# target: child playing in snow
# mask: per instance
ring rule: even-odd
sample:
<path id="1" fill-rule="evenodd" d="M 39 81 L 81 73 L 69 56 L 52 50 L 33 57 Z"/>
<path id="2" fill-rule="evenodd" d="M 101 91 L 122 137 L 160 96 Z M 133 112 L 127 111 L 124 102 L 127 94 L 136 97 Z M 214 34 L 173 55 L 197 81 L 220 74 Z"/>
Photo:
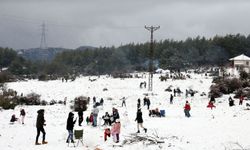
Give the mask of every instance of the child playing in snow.
<path id="1" fill-rule="evenodd" d="M 104 141 L 108 140 L 107 139 L 107 137 L 110 137 L 110 128 L 106 128 L 104 132 Z"/>
<path id="2" fill-rule="evenodd" d="M 212 101 L 209 101 L 208 106 L 207 104 L 207 108 L 211 108 L 211 110 L 216 107 Z"/>
<path id="3" fill-rule="evenodd" d="M 113 137 L 113 139 L 115 143 L 119 143 L 119 138 L 120 130 L 121 126 L 120 121 L 121 120 L 117 119 L 116 120 L 112 127 L 111 132 L 111 133 Z"/>

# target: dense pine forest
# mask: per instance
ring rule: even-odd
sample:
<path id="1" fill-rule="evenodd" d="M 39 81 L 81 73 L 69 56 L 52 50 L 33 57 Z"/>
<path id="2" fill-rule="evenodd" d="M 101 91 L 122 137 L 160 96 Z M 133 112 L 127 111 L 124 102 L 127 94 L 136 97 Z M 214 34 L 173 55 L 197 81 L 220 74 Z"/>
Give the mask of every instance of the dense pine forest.
<path id="1" fill-rule="evenodd" d="M 118 47 L 103 47 L 80 50 L 68 50 L 57 54 L 51 62 L 45 61 L 30 61 L 19 56 L 15 50 L 8 48 L 0 48 L 0 65 L 1 71 L 4 67 L 9 69 L 3 72 L 13 75 L 39 75 L 43 74 L 48 75 L 58 75 L 60 76 L 70 74 L 92 74 L 90 75 L 107 74 L 118 72 L 145 71 L 147 69 L 149 58 L 149 43 L 131 43 L 126 45 L 122 45 Z M 243 53 L 250 56 L 250 35 L 247 36 L 238 34 L 236 35 L 216 36 L 209 39 L 199 36 L 195 38 L 188 38 L 182 41 L 170 40 L 165 40 L 154 42 L 154 62 L 155 68 L 174 69 L 190 68 L 190 67 L 214 65 L 219 66 L 224 65 L 228 63 L 228 59 L 235 56 Z"/>

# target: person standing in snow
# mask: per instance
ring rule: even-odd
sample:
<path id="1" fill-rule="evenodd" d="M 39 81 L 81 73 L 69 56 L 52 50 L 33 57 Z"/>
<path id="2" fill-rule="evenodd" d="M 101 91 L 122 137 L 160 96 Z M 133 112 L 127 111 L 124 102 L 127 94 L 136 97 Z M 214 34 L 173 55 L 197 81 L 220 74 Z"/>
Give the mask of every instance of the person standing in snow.
<path id="1" fill-rule="evenodd" d="M 242 94 L 239 99 L 239 105 L 242 105 L 243 104 L 244 96 Z"/>
<path id="2" fill-rule="evenodd" d="M 99 111 L 99 110 L 94 104 L 93 112 L 92 110 L 93 114 L 93 126 L 96 127 L 97 125 L 97 119 Z"/>
<path id="3" fill-rule="evenodd" d="M 187 99 L 189 92 L 186 88 L 186 92 L 185 95 Z"/>
<path id="4" fill-rule="evenodd" d="M 139 109 L 141 106 L 141 101 L 139 97 L 137 105 L 137 109 Z"/>
<path id="5" fill-rule="evenodd" d="M 126 106 L 126 98 L 124 96 L 122 99 L 122 108 L 124 104 L 125 108 Z"/>
<path id="6" fill-rule="evenodd" d="M 118 109 L 117 109 L 113 107 L 112 110 L 112 118 L 111 123 L 114 123 L 116 119 L 119 119 L 120 118 L 119 114 Z"/>
<path id="7" fill-rule="evenodd" d="M 150 105 L 151 103 L 149 98 L 147 98 L 147 104 L 146 102 L 147 106 L 148 111 L 150 107 Z"/>
<path id="8" fill-rule="evenodd" d="M 41 109 L 37 111 L 38 114 L 36 123 L 37 133 L 35 145 L 41 145 L 41 143 L 38 143 L 38 139 L 40 135 L 40 132 L 44 133 L 43 134 L 42 144 L 46 144 L 49 143 L 45 141 L 45 137 L 46 133 L 43 126 L 47 125 L 45 124 L 44 113 L 44 109 Z"/>
<path id="9" fill-rule="evenodd" d="M 234 101 L 231 96 L 230 96 L 228 100 L 229 101 L 229 105 L 230 107 L 235 105 L 234 102 Z"/>
<path id="10" fill-rule="evenodd" d="M 24 109 L 21 109 L 20 114 L 22 124 L 24 124 L 24 119 L 26 114 Z"/>
<path id="11" fill-rule="evenodd" d="M 93 100 L 93 105 L 95 105 L 96 101 L 96 97 L 94 95 Z"/>
<path id="12" fill-rule="evenodd" d="M 82 124 L 83 120 L 83 111 L 81 110 L 79 110 L 78 113 L 79 120 L 78 121 L 79 126 L 83 126 L 80 124 Z"/>
<path id="13" fill-rule="evenodd" d="M 145 132 L 146 134 L 147 130 L 145 127 L 143 127 L 143 121 L 141 109 L 140 107 L 137 112 L 136 118 L 135 121 L 137 121 L 137 129 L 138 129 L 137 133 L 140 133 L 140 131 L 139 127 L 143 128 Z"/>
<path id="14" fill-rule="evenodd" d="M 67 139 L 66 143 L 69 143 L 71 139 L 71 142 L 74 143 L 73 136 L 73 131 L 74 125 L 76 121 L 75 119 L 74 121 L 74 114 L 71 112 L 69 112 L 67 122 L 66 129 L 67 129 L 69 134 Z"/>
<path id="15" fill-rule="evenodd" d="M 112 135 L 115 143 L 119 143 L 119 138 L 120 130 L 121 126 L 120 121 L 119 119 L 116 119 L 114 124 L 112 125 L 111 132 Z"/>
<path id="16" fill-rule="evenodd" d="M 170 104 L 173 104 L 173 95 L 171 93 L 170 98 Z"/>
<path id="17" fill-rule="evenodd" d="M 186 101 L 186 103 L 184 107 L 184 112 L 186 117 L 190 117 L 191 116 L 190 113 L 191 107 L 188 101 Z"/>

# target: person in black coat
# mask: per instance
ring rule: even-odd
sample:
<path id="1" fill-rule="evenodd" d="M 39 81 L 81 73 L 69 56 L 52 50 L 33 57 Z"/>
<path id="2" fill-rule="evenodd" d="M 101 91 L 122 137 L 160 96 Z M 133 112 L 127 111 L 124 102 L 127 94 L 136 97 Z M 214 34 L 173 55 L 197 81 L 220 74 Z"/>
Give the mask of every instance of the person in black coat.
<path id="1" fill-rule="evenodd" d="M 82 124 L 83 120 L 83 112 L 84 111 L 80 110 L 79 109 L 78 114 L 79 119 L 78 120 L 79 126 L 83 126 L 80 124 Z"/>
<path id="2" fill-rule="evenodd" d="M 234 102 L 234 101 L 231 96 L 230 96 L 228 100 L 229 100 L 229 105 L 230 107 L 235 105 Z"/>
<path id="3" fill-rule="evenodd" d="M 10 122 L 13 123 L 19 119 L 17 118 L 16 117 L 14 113 L 11 117 L 11 118 Z"/>
<path id="4" fill-rule="evenodd" d="M 43 126 L 47 125 L 45 124 L 44 113 L 44 109 L 41 109 L 37 111 L 38 114 L 36 124 L 37 130 L 36 143 L 34 144 L 39 145 L 41 144 L 39 142 L 38 144 L 38 139 L 40 135 L 40 132 L 44 133 L 43 134 L 42 144 L 46 144 L 49 143 L 45 141 L 45 137 L 46 133 Z"/>
<path id="5" fill-rule="evenodd" d="M 112 118 L 111 122 L 112 120 L 111 124 L 115 122 L 115 120 L 120 118 L 118 110 L 115 108 L 113 108 L 112 111 Z"/>
<path id="6" fill-rule="evenodd" d="M 141 106 L 141 102 L 140 98 L 136 101 L 138 101 L 137 105 L 137 109 L 139 109 Z"/>
<path id="7" fill-rule="evenodd" d="M 173 95 L 171 93 L 170 98 L 170 104 L 173 104 Z"/>
<path id="8" fill-rule="evenodd" d="M 109 125 L 110 127 L 111 123 L 111 119 L 109 118 L 111 118 L 108 112 L 107 111 L 103 117 L 104 123 L 104 125 Z"/>
<path id="9" fill-rule="evenodd" d="M 143 121 L 141 109 L 140 107 L 137 112 L 136 118 L 135 121 L 137 121 L 137 126 L 138 130 L 137 133 L 141 133 L 140 132 L 139 126 L 141 126 L 141 128 L 143 128 L 145 132 L 146 134 L 147 130 L 145 127 L 143 127 Z"/>
<path id="10" fill-rule="evenodd" d="M 149 98 L 147 98 L 147 109 L 149 110 L 150 109 L 150 105 L 151 103 Z"/>
<path id="11" fill-rule="evenodd" d="M 74 121 L 74 115 L 71 111 L 68 116 L 66 129 L 67 129 L 69 134 L 66 142 L 67 142 L 68 144 L 70 139 L 72 143 L 74 143 L 73 136 L 73 131 L 74 125 L 76 121 L 75 119 Z"/>

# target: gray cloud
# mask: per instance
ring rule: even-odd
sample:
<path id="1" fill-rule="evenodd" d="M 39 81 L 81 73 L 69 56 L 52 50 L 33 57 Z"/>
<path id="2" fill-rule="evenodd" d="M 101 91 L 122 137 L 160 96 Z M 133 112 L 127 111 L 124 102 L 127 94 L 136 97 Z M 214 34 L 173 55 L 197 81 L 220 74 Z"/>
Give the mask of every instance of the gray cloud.
<path id="1" fill-rule="evenodd" d="M 5 47 L 9 47 L 17 49 L 24 48 L 37 47 L 40 45 L 41 31 L 41 24 L 45 21 L 47 28 L 47 42 L 49 47 L 56 47 L 75 48 L 82 45 L 99 46 L 109 46 L 113 45 L 117 46 L 131 42 L 144 42 L 149 40 L 149 32 L 144 29 L 144 25 L 160 25 L 161 29 L 155 32 L 155 38 L 159 40 L 167 38 L 181 40 L 190 37 L 194 37 L 198 35 L 207 37 L 211 37 L 215 35 L 223 35 L 231 33 L 239 33 L 247 35 L 250 33 L 250 22 L 248 18 L 250 13 L 250 1 L 245 0 L 171 0 L 117 0 L 44 0 L 0 0 L 0 46 Z"/>

